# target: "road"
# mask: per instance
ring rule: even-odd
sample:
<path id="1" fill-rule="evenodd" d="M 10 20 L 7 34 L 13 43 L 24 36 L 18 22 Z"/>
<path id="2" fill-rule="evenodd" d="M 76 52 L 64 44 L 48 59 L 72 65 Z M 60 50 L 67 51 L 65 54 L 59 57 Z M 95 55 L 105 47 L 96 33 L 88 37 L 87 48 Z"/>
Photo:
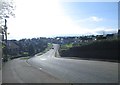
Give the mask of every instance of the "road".
<path id="1" fill-rule="evenodd" d="M 3 66 L 3 83 L 49 83 L 70 83 L 118 83 L 118 63 L 98 61 L 86 60 L 68 59 L 64 58 L 55 57 L 55 54 L 59 47 L 57 44 L 54 44 L 54 49 L 49 50 L 49 51 L 44 54 L 40 56 L 36 56 L 31 58 L 27 60 L 17 59 L 10 61 Z M 12 79 L 11 77 L 12 75 Z"/>
<path id="2" fill-rule="evenodd" d="M 0 85 L 1 85 L 2 81 L 2 70 L 1 72 L 2 66 L 2 43 L 0 41 Z M 1 38 L 0 37 L 0 39 L 1 39 Z"/>
<path id="3" fill-rule="evenodd" d="M 15 59 L 6 63 L 3 67 L 2 72 L 3 70 L 2 75 L 2 83 L 56 83 L 63 82 L 63 81 L 45 72 L 38 68 L 36 68 L 30 65 L 25 61 L 27 60 L 23 60 L 18 58 L 19 59 Z"/>
<path id="4" fill-rule="evenodd" d="M 0 85 L 2 84 L 2 72 L 0 68 Z"/>

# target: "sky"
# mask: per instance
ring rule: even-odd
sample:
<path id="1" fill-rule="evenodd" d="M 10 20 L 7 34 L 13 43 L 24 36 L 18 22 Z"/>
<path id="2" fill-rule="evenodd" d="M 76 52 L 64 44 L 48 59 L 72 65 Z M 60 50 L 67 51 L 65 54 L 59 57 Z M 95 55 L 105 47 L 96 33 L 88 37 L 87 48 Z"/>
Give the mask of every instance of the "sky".
<path id="1" fill-rule="evenodd" d="M 18 40 L 24 38 L 50 37 L 63 36 L 73 36 L 90 35 L 95 34 L 93 35 L 101 34 L 106 33 L 104 34 L 111 33 L 116 33 L 118 28 L 118 3 L 116 2 L 86 2 L 70 1 L 72 2 L 65 0 L 66 1 L 52 0 L 16 0 L 16 8 L 15 13 L 16 17 L 7 19 L 8 21 L 7 25 L 8 27 L 8 31 L 10 34 L 8 35 L 8 39 L 16 39 Z"/>

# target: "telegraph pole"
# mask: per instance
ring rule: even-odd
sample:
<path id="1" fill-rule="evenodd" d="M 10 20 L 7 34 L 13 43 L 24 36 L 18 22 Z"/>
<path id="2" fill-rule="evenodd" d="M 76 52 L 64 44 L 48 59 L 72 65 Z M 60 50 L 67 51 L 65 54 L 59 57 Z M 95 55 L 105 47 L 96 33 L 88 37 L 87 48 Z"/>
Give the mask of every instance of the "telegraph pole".
<path id="1" fill-rule="evenodd" d="M 7 46 L 7 20 L 5 18 L 5 24 L 4 28 L 5 32 L 5 42 Z"/>
<path id="2" fill-rule="evenodd" d="M 7 20 L 5 18 L 5 27 L 4 25 L 5 33 L 5 41 L 6 47 L 5 45 L 6 51 L 5 49 L 6 52 L 5 53 L 6 57 L 5 55 L 6 59 L 7 60 L 8 60 L 7 51 Z"/>
<path id="3" fill-rule="evenodd" d="M 2 40 L 5 46 L 4 51 L 5 56 L 4 54 L 4 60 L 7 61 L 8 60 L 7 51 L 7 20 L 5 18 L 5 24 L 3 29 L 2 30 Z"/>

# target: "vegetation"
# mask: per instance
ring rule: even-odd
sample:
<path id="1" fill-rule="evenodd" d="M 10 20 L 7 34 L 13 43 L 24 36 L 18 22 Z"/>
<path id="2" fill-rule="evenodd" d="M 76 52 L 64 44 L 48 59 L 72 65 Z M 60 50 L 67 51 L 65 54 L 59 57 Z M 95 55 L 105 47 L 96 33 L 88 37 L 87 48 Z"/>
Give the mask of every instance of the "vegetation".
<path id="1" fill-rule="evenodd" d="M 74 44 L 71 43 L 67 44 L 61 45 L 61 49 L 63 50 L 66 50 L 74 46 L 72 45 Z"/>
<path id="2" fill-rule="evenodd" d="M 25 60 L 29 59 L 29 57 L 22 57 L 21 60 Z"/>
<path id="3" fill-rule="evenodd" d="M 2 47 L 4 55 L 2 57 L 5 59 L 2 61 L 7 61 L 7 59 L 8 59 L 6 55 L 7 51 L 7 47 L 6 43 L 8 43 L 4 41 L 7 41 L 7 24 L 6 26 L 7 19 L 5 18 L 14 17 L 15 17 L 14 11 L 15 9 L 15 5 L 13 0 L 0 0 L 0 33 L 2 40 L 4 40 L 2 43 L 4 44 L 2 44 L 3 46 Z M 5 25 L 4 23 L 5 21 Z M 4 25 L 4 26 L 3 27 L 3 25 Z M 3 38 L 3 36 L 4 36 L 4 37 Z M 4 38 L 5 38 L 6 39 L 4 39 Z"/>
<path id="4" fill-rule="evenodd" d="M 118 46 L 120 46 L 120 40 L 114 39 L 116 40 L 102 40 L 90 43 L 84 44 L 79 45 L 81 46 L 75 46 L 68 49 L 62 49 L 62 45 L 61 48 L 59 51 L 61 56 L 64 57 L 74 57 L 91 59 L 96 59 L 109 60 L 111 61 L 116 60 L 117 62 L 118 58 L 118 55 L 119 57 L 118 52 Z"/>
<path id="5" fill-rule="evenodd" d="M 74 43 L 76 44 L 71 43 L 67 44 L 66 42 L 66 44 L 62 44 L 60 48 L 63 50 L 67 50 L 73 47 L 83 46 L 88 45 L 94 42 L 82 42 L 80 43 Z"/>
<path id="6" fill-rule="evenodd" d="M 48 43 L 47 46 L 47 48 L 44 48 L 46 49 L 41 52 L 35 55 L 38 56 L 39 56 L 51 49 L 53 47 L 52 43 Z"/>
<path id="7" fill-rule="evenodd" d="M 106 39 L 105 37 L 104 39 L 102 35 L 94 36 L 88 36 L 70 37 L 64 37 L 48 38 L 42 37 L 38 38 L 26 39 L 22 39 L 18 41 L 16 40 L 8 40 L 7 43 L 7 51 L 6 51 L 4 43 L 3 44 L 3 52 L 4 56 L 6 53 L 10 59 L 15 58 L 29 56 L 40 55 L 46 52 L 47 51 L 51 48 L 52 48 L 52 43 L 60 44 L 60 50 L 59 50 L 61 56 L 71 57 L 86 58 L 102 59 L 106 59 L 117 60 L 116 55 L 117 57 L 118 46 L 117 46 L 120 40 L 119 37 L 117 38 L 118 35 L 114 34 L 113 34 L 106 35 Z M 55 53 L 56 57 L 59 53 L 57 52 Z"/>
<path id="8" fill-rule="evenodd" d="M 15 16 L 14 11 L 15 9 L 15 5 L 14 0 L 0 0 L 0 19 L 2 19 L 6 16 L 10 16 L 8 17 L 13 16 L 14 17 Z"/>
<path id="9" fill-rule="evenodd" d="M 3 53 L 4 55 L 7 54 L 7 57 L 11 59 L 22 57 L 27 57 L 27 56 L 31 57 L 38 53 L 42 52 L 43 51 L 47 48 L 47 42 L 41 39 L 31 38 L 33 39 L 23 39 L 18 41 L 16 40 L 9 40 L 8 43 L 7 48 L 7 52 L 6 49 L 3 48 Z M 49 45 L 50 47 L 50 44 Z"/>

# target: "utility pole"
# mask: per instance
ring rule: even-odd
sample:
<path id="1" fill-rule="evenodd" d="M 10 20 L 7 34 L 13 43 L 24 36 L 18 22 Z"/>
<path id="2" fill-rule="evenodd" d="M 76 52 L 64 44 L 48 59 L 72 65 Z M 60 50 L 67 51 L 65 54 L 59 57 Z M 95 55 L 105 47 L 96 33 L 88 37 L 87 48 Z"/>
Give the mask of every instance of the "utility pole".
<path id="1" fill-rule="evenodd" d="M 5 33 L 5 42 L 7 46 L 7 20 L 5 18 L 5 27 L 4 25 Z"/>
<path id="2" fill-rule="evenodd" d="M 5 24 L 3 29 L 2 30 L 2 40 L 5 46 L 4 50 L 5 49 L 4 51 L 5 55 L 4 56 L 4 60 L 7 61 L 8 60 L 7 51 L 7 20 L 5 18 Z"/>
<path id="3" fill-rule="evenodd" d="M 8 60 L 7 51 L 7 20 L 5 18 L 5 27 L 4 25 L 5 33 L 5 41 L 6 47 L 5 45 L 6 51 L 5 49 L 6 53 L 5 51 L 6 55 L 5 53 L 6 57 L 5 55 L 6 59 L 7 60 Z"/>

